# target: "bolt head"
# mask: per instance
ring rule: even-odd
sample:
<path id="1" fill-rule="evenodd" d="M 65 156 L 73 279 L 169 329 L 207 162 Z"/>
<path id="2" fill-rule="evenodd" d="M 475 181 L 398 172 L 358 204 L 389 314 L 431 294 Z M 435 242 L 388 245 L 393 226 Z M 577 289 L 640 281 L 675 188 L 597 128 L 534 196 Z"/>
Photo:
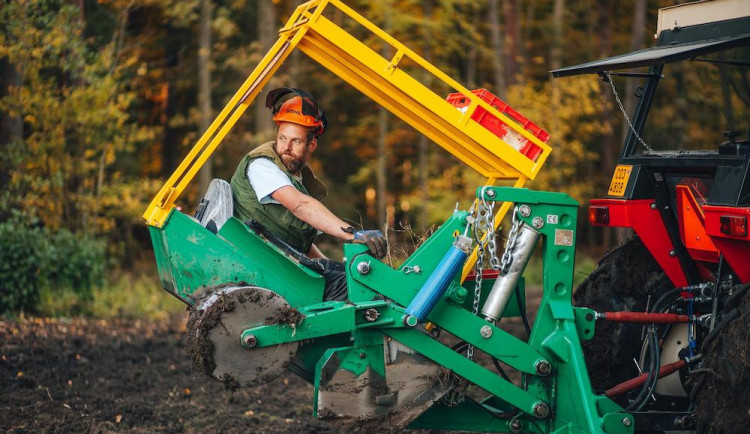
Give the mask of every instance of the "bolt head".
<path id="1" fill-rule="evenodd" d="M 413 327 L 417 325 L 418 321 L 418 318 L 414 316 L 410 315 L 404 315 L 403 321 L 405 325 L 409 327 Z"/>
<path id="2" fill-rule="evenodd" d="M 535 228 L 539 229 L 543 227 L 544 226 L 544 222 L 542 218 L 540 217 L 536 217 L 532 220 L 532 224 Z"/>
<path id="3" fill-rule="evenodd" d="M 519 214 L 523 217 L 529 217 L 531 213 L 531 207 L 528 205 L 524 204 L 519 207 Z"/>
<path id="4" fill-rule="evenodd" d="M 491 197 L 495 197 L 496 194 L 494 190 L 492 189 L 490 189 L 485 192 L 486 196 Z"/>
<path id="5" fill-rule="evenodd" d="M 254 348 L 257 344 L 257 338 L 253 335 L 246 335 L 243 339 L 244 344 L 248 347 L 250 348 Z"/>
<path id="6" fill-rule="evenodd" d="M 537 374 L 541 376 L 545 376 L 549 374 L 551 370 L 551 366 L 549 362 L 545 360 L 542 360 L 537 362 L 535 366 Z"/>
<path id="7" fill-rule="evenodd" d="M 677 255 L 675 250 L 670 250 L 669 252 L 669 256 L 671 257 L 675 257 Z"/>
<path id="8" fill-rule="evenodd" d="M 657 209 L 657 205 L 655 203 L 651 203 L 650 206 L 651 209 Z"/>
<path id="9" fill-rule="evenodd" d="M 364 275 L 368 274 L 371 270 L 371 266 L 368 260 L 364 262 L 360 262 L 357 266 L 357 271 L 360 275 Z"/>
<path id="10" fill-rule="evenodd" d="M 515 419 L 510 422 L 510 429 L 515 432 L 520 431 L 521 427 L 522 429 L 522 424 L 520 420 L 516 419 Z"/>
<path id="11" fill-rule="evenodd" d="M 544 403 L 538 403 L 534 405 L 533 409 L 534 415 L 538 418 L 545 418 L 549 413 L 549 407 Z"/>
<path id="12" fill-rule="evenodd" d="M 379 318 L 380 314 L 376 309 L 372 308 L 369 308 L 364 311 L 364 317 L 367 322 L 373 322 L 377 320 Z"/>
<path id="13" fill-rule="evenodd" d="M 480 330 L 480 334 L 483 338 L 487 339 L 491 337 L 493 333 L 493 332 L 492 328 L 488 325 L 483 325 Z"/>
<path id="14" fill-rule="evenodd" d="M 422 271 L 420 266 L 419 265 L 415 265 L 412 269 L 415 273 L 419 274 Z"/>
<path id="15" fill-rule="evenodd" d="M 633 424 L 632 423 L 631 419 L 626 417 L 627 418 L 623 418 L 622 421 L 623 426 L 628 427 L 629 427 Z"/>

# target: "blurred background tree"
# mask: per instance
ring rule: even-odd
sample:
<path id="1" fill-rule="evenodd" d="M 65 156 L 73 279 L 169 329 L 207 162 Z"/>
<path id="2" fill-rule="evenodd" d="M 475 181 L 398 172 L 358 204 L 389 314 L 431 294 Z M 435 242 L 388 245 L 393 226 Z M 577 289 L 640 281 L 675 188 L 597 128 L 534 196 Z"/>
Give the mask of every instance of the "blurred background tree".
<path id="1" fill-rule="evenodd" d="M 107 248 L 93 258 L 109 271 L 106 287 L 117 287 L 113 279 L 153 267 L 147 230 L 140 216 L 150 199 L 275 40 L 278 31 L 301 1 L 285 0 L 15 0 L 0 5 L 0 185 L 0 224 L 45 231 L 49 244 L 60 231 Z M 487 88 L 551 133 L 552 155 L 531 188 L 565 191 L 583 203 L 605 191 L 623 136 L 622 121 L 607 87 L 594 76 L 553 81 L 549 69 L 588 61 L 648 45 L 657 9 L 676 2 L 664 0 L 587 1 L 565 0 L 348 0 L 344 2 L 469 88 Z M 356 224 L 389 228 L 394 244 L 444 221 L 457 202 L 467 208 L 481 177 L 301 53 L 295 51 L 269 85 L 302 87 L 315 95 L 331 121 L 312 164 L 329 185 L 328 207 Z M 243 154 L 273 136 L 274 126 L 260 96 L 212 158 L 200 181 L 196 180 L 180 202 L 185 212 L 192 212 L 210 177 L 229 178 Z M 619 236 L 582 226 L 582 247 L 598 253 L 612 245 Z M 335 13 L 331 18 L 382 54 L 390 52 L 368 32 Z M 626 93 L 626 105 L 632 108 L 632 85 L 615 81 Z M 423 82 L 445 96 L 454 89 L 435 88 L 426 74 Z M 90 272 L 97 282 L 96 266 Z M 336 243 L 330 251 L 341 252 Z"/>

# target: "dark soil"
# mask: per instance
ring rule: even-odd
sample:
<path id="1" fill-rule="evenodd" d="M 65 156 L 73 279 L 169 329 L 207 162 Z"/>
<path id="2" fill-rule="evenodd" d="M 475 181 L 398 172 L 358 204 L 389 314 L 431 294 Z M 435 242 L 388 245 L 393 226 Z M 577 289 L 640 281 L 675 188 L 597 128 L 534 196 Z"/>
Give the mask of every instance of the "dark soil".
<path id="1" fill-rule="evenodd" d="M 120 432 L 336 432 L 333 428 L 312 418 L 312 386 L 290 373 L 262 386 L 230 392 L 221 384 L 191 371 L 191 361 L 185 347 L 185 318 L 180 316 L 167 321 L 128 320 L 46 319 L 29 319 L 22 321 L 0 321 L 0 432 L 90 432 L 95 433 Z"/>
<path id="2" fill-rule="evenodd" d="M 162 321 L 131 319 L 102 320 L 86 319 L 52 319 L 36 318 L 17 321 L 0 321 L 0 432 L 18 433 L 33 432 L 80 432 L 99 433 L 116 432 L 143 433 L 166 432 L 214 432 L 231 433 L 262 432 L 335 433 L 337 428 L 312 418 L 313 386 L 290 372 L 265 385 L 229 391 L 219 382 L 206 378 L 201 372 L 193 371 L 185 333 L 187 313 Z M 503 320 L 502 327 L 519 336 L 525 335 L 519 318 Z M 540 300 L 533 296 L 528 305 L 530 314 Z M 478 361 L 488 364 L 481 353 Z"/>

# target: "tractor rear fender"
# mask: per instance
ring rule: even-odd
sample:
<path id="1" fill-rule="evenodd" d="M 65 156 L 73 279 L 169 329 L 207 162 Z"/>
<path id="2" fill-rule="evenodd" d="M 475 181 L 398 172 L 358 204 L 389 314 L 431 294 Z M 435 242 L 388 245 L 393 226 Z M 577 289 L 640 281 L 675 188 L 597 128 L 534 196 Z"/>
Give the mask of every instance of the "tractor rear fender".
<path id="1" fill-rule="evenodd" d="M 652 199 L 625 200 L 617 199 L 594 199 L 590 201 L 589 219 L 592 224 L 597 226 L 626 227 L 632 228 L 643 242 L 648 250 L 676 287 L 688 286 L 688 281 L 679 261 L 674 253 L 674 246 L 670 239 L 665 225 Z"/>

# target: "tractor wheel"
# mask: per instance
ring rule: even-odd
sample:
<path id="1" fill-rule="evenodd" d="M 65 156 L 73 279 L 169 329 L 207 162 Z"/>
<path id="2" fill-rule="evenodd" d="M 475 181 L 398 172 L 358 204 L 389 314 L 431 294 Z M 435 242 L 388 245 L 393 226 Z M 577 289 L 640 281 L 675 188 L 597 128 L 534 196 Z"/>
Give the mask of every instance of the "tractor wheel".
<path id="1" fill-rule="evenodd" d="M 705 340 L 702 346 L 703 364 L 691 393 L 696 400 L 697 433 L 750 433 L 750 356 L 750 294 L 750 284 L 746 284 L 725 302 L 723 318 Z"/>
<path id="2" fill-rule="evenodd" d="M 671 283 L 638 237 L 634 237 L 607 253 L 599 262 L 597 267 L 578 287 L 573 296 L 574 305 L 593 309 L 599 312 L 612 311 L 645 311 L 649 294 L 653 303 L 664 290 L 671 287 Z M 610 322 L 600 322 L 596 324 L 595 335 L 591 340 L 583 342 L 584 355 L 592 385 L 595 390 L 604 390 L 636 376 L 638 372 L 633 360 L 638 358 L 642 348 L 642 325 Z"/>

